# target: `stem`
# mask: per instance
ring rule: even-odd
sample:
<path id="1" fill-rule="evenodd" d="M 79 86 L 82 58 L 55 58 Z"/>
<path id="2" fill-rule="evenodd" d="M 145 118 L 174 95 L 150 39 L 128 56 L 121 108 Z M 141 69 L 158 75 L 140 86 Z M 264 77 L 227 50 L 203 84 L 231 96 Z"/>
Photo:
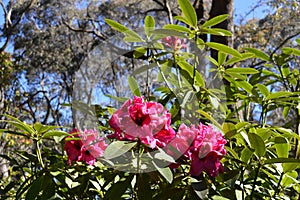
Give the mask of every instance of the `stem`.
<path id="1" fill-rule="evenodd" d="M 39 145 L 39 141 L 36 141 L 36 152 L 38 159 L 39 162 L 42 166 L 44 169 L 44 164 L 42 159 L 41 152 Z"/>
<path id="2" fill-rule="evenodd" d="M 273 196 L 275 200 L 277 193 L 278 195 L 279 191 L 280 184 L 282 180 L 284 173 L 281 173 L 280 178 L 279 180 L 276 188 Z"/>
<path id="3" fill-rule="evenodd" d="M 253 200 L 254 193 L 257 180 L 259 172 L 261 165 L 261 163 L 258 163 L 258 167 L 256 168 L 255 175 L 252 187 L 251 195 L 250 196 L 250 200 Z"/>
<path id="4" fill-rule="evenodd" d="M 182 86 L 180 74 L 180 69 L 176 62 L 176 54 L 173 54 L 173 59 L 176 70 L 178 82 L 179 82 L 179 88 L 182 88 Z"/>

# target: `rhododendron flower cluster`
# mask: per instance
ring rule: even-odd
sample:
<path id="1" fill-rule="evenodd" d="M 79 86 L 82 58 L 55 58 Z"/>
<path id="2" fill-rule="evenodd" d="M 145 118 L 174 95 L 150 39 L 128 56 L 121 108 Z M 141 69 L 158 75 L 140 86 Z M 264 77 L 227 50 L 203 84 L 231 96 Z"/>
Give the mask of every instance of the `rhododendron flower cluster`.
<path id="1" fill-rule="evenodd" d="M 168 36 L 162 39 L 162 40 L 165 44 L 165 45 L 169 47 L 175 51 L 178 51 L 182 49 L 187 48 L 187 45 L 183 43 L 186 41 L 183 39 L 179 39 L 178 37 L 174 36 Z"/>
<path id="2" fill-rule="evenodd" d="M 109 122 L 110 126 L 114 129 L 114 134 L 110 135 L 109 138 L 114 138 L 120 140 L 124 140 L 135 141 L 137 140 L 151 148 L 163 147 L 167 145 L 175 136 L 175 132 L 170 126 L 171 120 L 171 116 L 169 112 L 159 103 L 155 102 L 145 102 L 143 97 L 139 97 L 135 96 L 133 101 L 130 99 L 123 104 L 122 107 L 113 114 Z"/>
<path id="3" fill-rule="evenodd" d="M 213 177 L 217 176 L 219 172 L 223 172 L 223 167 L 220 161 L 226 152 L 225 147 L 226 141 L 223 136 L 223 134 L 216 130 L 212 126 L 208 126 L 201 123 L 196 126 L 193 125 L 189 127 L 184 124 L 181 124 L 177 133 L 170 127 L 171 119 L 170 113 L 164 109 L 162 105 L 156 102 L 145 102 L 143 97 L 134 97 L 133 102 L 131 99 L 125 102 L 120 109 L 113 114 L 109 122 L 110 126 L 114 129 L 114 133 L 107 137 L 119 140 L 138 141 L 147 146 L 154 149 L 158 147 L 162 148 L 178 162 L 175 165 L 174 163 L 170 166 L 177 166 L 183 163 L 191 163 L 190 171 L 191 175 L 196 176 L 200 175 L 203 171 Z"/>
<path id="4" fill-rule="evenodd" d="M 213 177 L 217 176 L 219 172 L 223 172 L 223 167 L 220 162 L 222 158 L 226 153 L 225 147 L 226 141 L 223 136 L 223 134 L 217 131 L 211 126 L 204 125 L 201 123 L 196 127 L 194 126 L 188 127 L 184 124 L 181 125 L 175 138 L 170 145 L 169 151 L 172 156 L 174 153 L 181 154 L 183 160 L 188 160 L 191 162 L 191 166 L 190 171 L 193 176 L 198 176 L 204 171 Z"/>
<path id="5" fill-rule="evenodd" d="M 83 132 L 78 131 L 77 129 L 74 129 L 69 133 L 74 134 L 74 138 L 78 138 L 76 140 L 72 140 L 66 141 L 65 146 L 65 150 L 68 156 L 68 164 L 72 164 L 73 161 L 82 162 L 86 162 L 87 164 L 94 165 L 96 158 L 101 157 L 103 157 L 104 152 L 106 148 L 108 145 L 105 141 L 103 137 L 99 137 L 99 133 L 93 130 L 86 130 Z"/>

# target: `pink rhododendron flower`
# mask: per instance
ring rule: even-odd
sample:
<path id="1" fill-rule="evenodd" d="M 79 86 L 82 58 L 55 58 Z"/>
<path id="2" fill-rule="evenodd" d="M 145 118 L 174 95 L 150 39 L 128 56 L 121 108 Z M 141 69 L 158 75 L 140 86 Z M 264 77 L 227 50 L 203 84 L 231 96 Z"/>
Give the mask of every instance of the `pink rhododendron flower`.
<path id="1" fill-rule="evenodd" d="M 187 48 L 187 45 L 183 43 L 186 41 L 183 39 L 179 39 L 178 37 L 174 36 L 168 36 L 162 39 L 162 40 L 166 45 L 167 46 L 171 48 L 175 51 L 179 51 L 181 49 Z"/>
<path id="2" fill-rule="evenodd" d="M 174 159 L 176 159 L 182 156 L 183 156 L 187 159 L 190 159 L 191 157 L 190 153 L 189 151 L 194 140 L 196 136 L 197 130 L 193 125 L 191 128 L 186 126 L 185 124 L 181 124 L 176 135 L 176 137 L 172 140 L 168 146 L 168 148 L 167 153 L 172 156 L 173 156 Z"/>
<path id="3" fill-rule="evenodd" d="M 103 137 L 100 137 L 97 131 L 93 130 L 86 130 L 81 134 L 81 138 L 83 143 L 85 147 L 89 152 L 90 154 L 96 158 L 101 157 L 103 157 L 105 149 L 106 149 L 108 145 L 105 141 Z"/>
<path id="4" fill-rule="evenodd" d="M 191 174 L 195 176 L 199 175 L 204 171 L 213 177 L 217 176 L 219 172 L 223 172 L 223 168 L 220 162 L 222 158 L 226 153 L 225 147 L 226 141 L 221 133 L 215 130 L 210 126 L 204 125 L 200 123 L 198 127 L 197 135 L 190 149 L 191 159 Z"/>
<path id="5" fill-rule="evenodd" d="M 175 135 L 175 131 L 170 127 L 171 119 L 171 115 L 167 112 L 162 105 L 156 102 L 145 102 L 143 97 L 139 97 L 135 96 L 133 102 L 131 99 L 125 102 L 121 107 L 121 108 L 114 113 L 109 121 L 110 126 L 114 129 L 115 133 L 109 136 L 111 138 L 115 138 L 119 140 L 129 140 L 133 141 L 138 140 L 142 143 L 150 147 L 150 148 L 163 147 L 167 144 L 173 139 Z"/>
<path id="6" fill-rule="evenodd" d="M 74 134 L 75 138 L 78 138 L 78 140 L 72 140 L 66 141 L 65 146 L 65 150 L 68 156 L 68 164 L 72 164 L 73 161 L 80 162 L 78 161 L 84 162 L 88 163 L 86 164 L 94 165 L 95 162 L 97 157 L 102 157 L 107 146 L 108 146 L 105 142 L 103 138 L 99 137 L 98 133 L 96 131 L 90 130 L 86 130 L 82 133 L 77 130 L 78 129 L 74 129 L 69 133 Z"/>
<path id="7" fill-rule="evenodd" d="M 175 159 L 181 158 L 177 161 L 191 161 L 191 166 L 190 171 L 191 175 L 196 176 L 200 175 L 204 171 L 213 177 L 217 176 L 219 172 L 223 172 L 223 167 L 220 162 L 220 161 L 225 153 L 226 155 L 226 151 L 224 147 L 226 143 L 226 141 L 221 133 L 215 130 L 211 126 L 207 126 L 200 123 L 197 127 L 194 126 L 188 127 L 184 124 L 181 125 L 175 138 L 168 146 L 167 153 Z M 176 167 L 177 165 L 171 165 Z"/>

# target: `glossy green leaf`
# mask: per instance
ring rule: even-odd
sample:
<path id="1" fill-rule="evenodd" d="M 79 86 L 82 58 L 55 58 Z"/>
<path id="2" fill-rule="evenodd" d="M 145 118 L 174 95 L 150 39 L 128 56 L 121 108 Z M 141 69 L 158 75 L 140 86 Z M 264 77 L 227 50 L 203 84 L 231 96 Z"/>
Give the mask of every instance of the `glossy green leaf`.
<path id="1" fill-rule="evenodd" d="M 232 123 L 224 122 L 222 125 L 222 130 L 226 136 L 226 137 L 230 138 L 237 134 L 237 131 L 235 125 Z"/>
<path id="2" fill-rule="evenodd" d="M 131 182 L 133 178 L 133 175 L 129 175 L 131 176 L 125 177 L 125 180 L 121 180 L 113 184 L 112 185 L 109 189 L 105 195 L 104 199 L 109 199 L 113 200 L 117 199 L 121 199 L 122 196 L 130 187 Z"/>
<path id="3" fill-rule="evenodd" d="M 246 50 L 251 53 L 252 53 L 258 58 L 265 61 L 270 61 L 270 57 L 268 55 L 261 51 L 257 49 L 253 48 L 245 48 L 245 50 Z"/>
<path id="4" fill-rule="evenodd" d="M 269 95 L 269 91 L 267 87 L 265 85 L 261 84 L 259 84 L 259 83 L 255 85 L 260 91 L 264 97 L 267 97 Z"/>
<path id="5" fill-rule="evenodd" d="M 264 142 L 261 137 L 254 133 L 249 133 L 248 136 L 251 146 L 254 150 L 257 155 L 257 156 L 261 157 L 265 155 L 266 151 L 266 147 Z"/>
<path id="6" fill-rule="evenodd" d="M 198 110 L 197 112 L 198 112 L 203 116 L 209 120 L 216 126 L 220 129 L 222 129 L 222 126 L 210 115 L 206 112 L 202 110 Z"/>
<path id="7" fill-rule="evenodd" d="M 164 37 L 171 36 L 176 36 L 182 38 L 186 37 L 185 36 L 184 34 L 175 30 L 167 29 L 154 29 L 156 30 L 152 31 L 153 34 L 162 35 L 166 36 Z"/>
<path id="8" fill-rule="evenodd" d="M 160 174 L 171 184 L 173 181 L 173 174 L 170 168 L 169 167 L 161 168 L 156 165 L 155 162 L 152 162 L 155 167 Z"/>
<path id="9" fill-rule="evenodd" d="M 134 76 L 142 73 L 147 71 L 148 70 L 158 66 L 156 62 L 154 62 L 149 65 L 144 65 L 135 69 L 132 74 Z"/>
<path id="10" fill-rule="evenodd" d="M 287 54 L 292 54 L 296 56 L 300 56 L 300 50 L 295 48 L 288 47 L 284 47 L 283 49 L 282 47 L 282 51 Z"/>
<path id="11" fill-rule="evenodd" d="M 270 93 L 267 97 L 266 99 L 269 100 L 281 98 L 286 97 L 292 96 L 293 94 L 293 93 L 285 91 L 280 91 L 278 92 Z"/>
<path id="12" fill-rule="evenodd" d="M 183 15 L 184 13 L 185 18 L 190 26 L 195 27 L 197 26 L 197 16 L 195 10 L 192 5 L 190 1 L 191 0 L 178 0 L 179 6 L 182 11 Z"/>
<path id="13" fill-rule="evenodd" d="M 288 172 L 284 174 L 282 179 L 281 184 L 284 187 L 289 187 L 293 184 L 297 183 L 298 182 L 297 179 L 298 175 L 297 171 L 290 171 L 292 172 Z"/>
<path id="14" fill-rule="evenodd" d="M 240 53 L 236 50 L 223 44 L 212 42 L 207 42 L 206 45 L 211 48 L 222 52 L 228 54 L 229 54 L 233 56 L 241 58 L 242 57 Z"/>
<path id="15" fill-rule="evenodd" d="M 236 73 L 243 74 L 254 74 L 259 73 L 259 71 L 253 68 L 229 68 L 225 70 L 227 71 L 226 72 Z"/>
<path id="16" fill-rule="evenodd" d="M 245 90 L 247 93 L 252 94 L 252 92 L 253 86 L 246 81 L 236 81 L 235 84 L 239 87 Z"/>
<path id="17" fill-rule="evenodd" d="M 106 96 L 112 99 L 122 103 L 127 102 L 125 101 L 129 100 L 129 98 L 123 97 L 118 97 L 111 95 L 107 94 L 103 94 Z"/>
<path id="18" fill-rule="evenodd" d="M 250 160 L 254 152 L 254 151 L 246 147 L 242 150 L 241 154 L 241 158 L 240 158 L 244 163 L 248 163 Z"/>
<path id="19" fill-rule="evenodd" d="M 275 136 L 275 145 L 277 156 L 283 158 L 287 158 L 289 153 L 290 147 L 290 145 L 287 139 L 281 136 L 277 136 L 276 138 Z"/>
<path id="20" fill-rule="evenodd" d="M 218 62 L 219 66 L 223 65 L 226 60 L 227 56 L 225 53 L 219 51 L 218 54 Z"/>
<path id="21" fill-rule="evenodd" d="M 190 180 L 191 178 L 191 184 L 194 191 L 200 199 L 206 199 L 209 192 L 209 191 L 206 181 L 202 180 L 199 180 L 195 178 L 191 177 Z"/>
<path id="22" fill-rule="evenodd" d="M 5 114 L 2 115 L 4 116 L 12 120 L 13 121 L 7 120 L 2 120 L 14 126 L 20 130 L 24 131 L 26 133 L 30 134 L 30 135 L 34 133 L 35 132 L 34 128 L 29 125 L 25 122 L 23 122 L 16 118 L 12 116 Z"/>
<path id="23" fill-rule="evenodd" d="M 213 58 L 210 56 L 205 56 L 205 58 L 207 58 L 210 62 L 216 66 L 220 66 L 219 65 L 218 61 L 217 61 Z"/>
<path id="24" fill-rule="evenodd" d="M 155 19 L 151 16 L 146 16 L 145 20 L 144 21 L 144 26 L 145 32 L 148 38 L 149 37 L 152 35 L 151 31 L 153 31 L 155 27 Z"/>
<path id="25" fill-rule="evenodd" d="M 224 15 L 220 15 L 213 18 L 205 22 L 202 26 L 203 27 L 211 27 L 220 23 L 227 19 L 229 16 L 228 14 L 222 14 Z"/>
<path id="26" fill-rule="evenodd" d="M 202 34 L 207 34 L 221 36 L 230 36 L 232 35 L 231 32 L 228 31 L 223 29 L 215 28 L 203 28 L 201 31 Z"/>
<path id="27" fill-rule="evenodd" d="M 137 142 L 119 141 L 114 141 L 107 147 L 104 153 L 104 158 L 106 159 L 110 159 L 118 157 L 121 155 L 122 155 L 127 152 L 134 147 L 137 143 Z"/>
<path id="28" fill-rule="evenodd" d="M 141 96 L 141 93 L 139 89 L 137 81 L 131 76 L 129 76 L 128 79 L 128 83 L 130 88 L 132 92 L 135 96 Z"/>
<path id="29" fill-rule="evenodd" d="M 241 61 L 245 60 L 249 58 L 252 58 L 253 56 L 253 54 L 251 53 L 242 53 L 241 56 L 242 56 L 241 58 L 237 57 L 233 57 L 226 61 L 225 66 L 229 66 Z"/>
<path id="30" fill-rule="evenodd" d="M 172 24 L 168 24 L 164 26 L 164 29 L 168 29 L 177 31 L 179 32 L 190 33 L 190 29 L 186 27 L 179 25 Z"/>
<path id="31" fill-rule="evenodd" d="M 125 26 L 113 20 L 107 19 L 105 19 L 105 22 L 114 29 L 126 35 L 126 38 L 125 36 L 124 41 L 131 42 L 143 42 L 144 40 L 135 32 L 131 30 Z"/>
<path id="32" fill-rule="evenodd" d="M 154 158 L 160 160 L 165 161 L 171 163 L 175 163 L 175 161 L 173 157 L 168 154 L 162 149 L 159 148 L 159 152 L 154 155 Z"/>
<path id="33" fill-rule="evenodd" d="M 264 161 L 264 164 L 268 164 L 279 163 L 299 163 L 300 165 L 300 159 L 290 158 L 270 158 L 272 159 L 268 159 Z"/>
<path id="34" fill-rule="evenodd" d="M 31 184 L 26 194 L 25 199 L 26 200 L 32 200 L 36 199 L 36 198 L 42 189 L 42 185 L 44 178 L 44 176 L 41 176 L 39 177 L 31 183 Z"/>
<path id="35" fill-rule="evenodd" d="M 189 24 L 189 22 L 185 17 L 179 16 L 175 16 L 174 19 L 175 19 L 182 22 L 186 24 Z"/>
<path id="36" fill-rule="evenodd" d="M 71 136 L 73 135 L 66 132 L 57 130 L 52 130 L 54 131 L 50 131 L 44 134 L 43 134 L 42 138 L 44 139 L 49 138 L 55 136 L 61 137 L 64 136 Z"/>
<path id="37" fill-rule="evenodd" d="M 177 64 L 181 67 L 180 68 L 188 72 L 191 78 L 193 78 L 194 74 L 195 71 L 195 76 L 196 84 L 197 82 L 199 86 L 204 86 L 205 84 L 204 79 L 203 81 L 202 75 L 197 71 L 199 70 L 195 70 L 194 72 L 194 67 L 192 66 L 188 63 L 184 61 L 181 61 Z"/>

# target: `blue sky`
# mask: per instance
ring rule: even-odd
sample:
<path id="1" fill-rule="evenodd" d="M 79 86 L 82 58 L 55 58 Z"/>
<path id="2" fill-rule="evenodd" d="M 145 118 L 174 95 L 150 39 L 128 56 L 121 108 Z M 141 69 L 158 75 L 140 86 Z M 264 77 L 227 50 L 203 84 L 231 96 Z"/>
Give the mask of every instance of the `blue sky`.
<path id="1" fill-rule="evenodd" d="M 234 0 L 234 4 L 235 16 L 234 20 L 236 24 L 240 18 L 240 16 L 245 16 L 245 14 L 259 1 L 257 0 Z M 261 18 L 264 16 L 263 12 L 262 12 L 264 8 L 260 8 L 258 9 L 257 9 L 249 15 L 248 15 L 246 19 L 248 20 L 255 17 L 256 18 Z M 1 8 L 0 10 L 0 26 L 3 26 L 4 20 L 3 10 Z M 3 0 L 4 4 L 7 5 L 8 0 Z M 0 43 L 1 45 L 1 40 Z"/>

